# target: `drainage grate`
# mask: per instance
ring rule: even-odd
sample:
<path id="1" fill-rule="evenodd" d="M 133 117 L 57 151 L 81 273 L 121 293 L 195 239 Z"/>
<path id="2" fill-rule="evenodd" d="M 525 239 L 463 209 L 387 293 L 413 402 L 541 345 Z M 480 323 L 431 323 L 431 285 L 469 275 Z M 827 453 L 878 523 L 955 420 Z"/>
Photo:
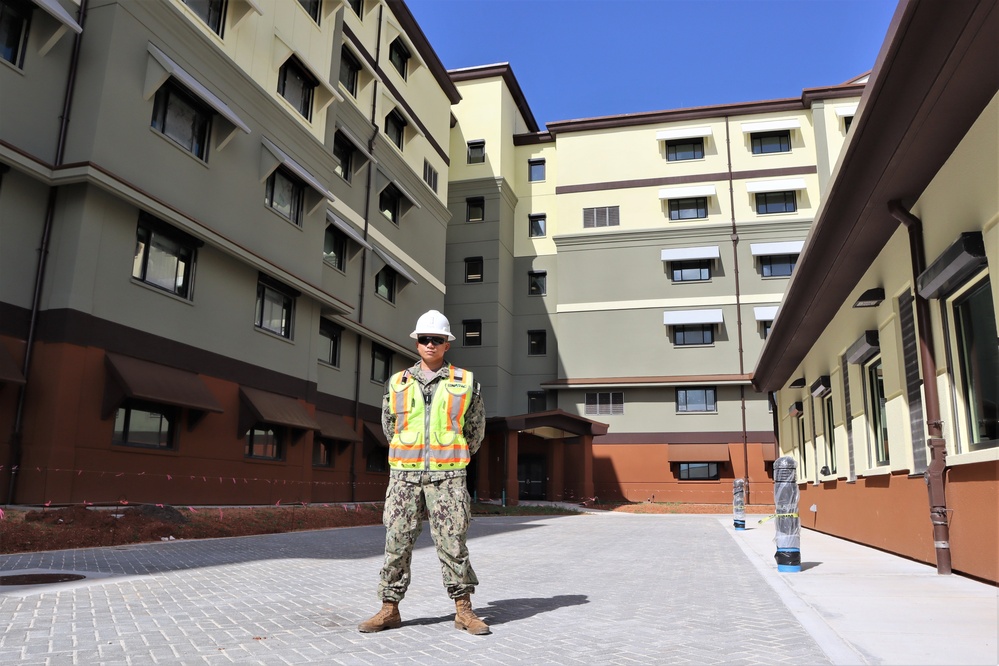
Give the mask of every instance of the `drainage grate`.
<path id="1" fill-rule="evenodd" d="M 0 576 L 0 586 L 7 585 L 31 585 L 50 584 L 82 580 L 86 578 L 86 575 L 63 573 L 52 573 L 46 574 L 24 574 Z"/>

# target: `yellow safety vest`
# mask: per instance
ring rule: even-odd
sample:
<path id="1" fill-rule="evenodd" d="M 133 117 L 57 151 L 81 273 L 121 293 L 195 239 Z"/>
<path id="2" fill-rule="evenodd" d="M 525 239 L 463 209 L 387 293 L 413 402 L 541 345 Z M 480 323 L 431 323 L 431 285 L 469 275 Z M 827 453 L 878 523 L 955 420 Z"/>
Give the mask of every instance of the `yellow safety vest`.
<path id="1" fill-rule="evenodd" d="M 422 386 L 407 369 L 393 375 L 389 383 L 391 413 L 395 416 L 395 430 L 390 443 L 389 468 L 400 470 L 448 470 L 465 468 L 470 460 L 468 445 L 463 433 L 464 420 L 472 399 L 474 386 L 472 373 L 450 365 L 449 378 L 439 380 L 428 408 L 423 397 Z"/>

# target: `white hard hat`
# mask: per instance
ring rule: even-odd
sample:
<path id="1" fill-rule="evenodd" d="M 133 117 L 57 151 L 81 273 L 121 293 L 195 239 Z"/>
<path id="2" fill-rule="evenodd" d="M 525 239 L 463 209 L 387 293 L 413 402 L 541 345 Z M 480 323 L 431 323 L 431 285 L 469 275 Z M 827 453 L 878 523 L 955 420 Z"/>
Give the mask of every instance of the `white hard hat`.
<path id="1" fill-rule="evenodd" d="M 411 333 L 410 337 L 415 339 L 420 335 L 441 335 L 446 336 L 449 341 L 455 340 L 455 336 L 451 332 L 449 321 L 441 312 L 435 310 L 431 310 L 421 315 L 416 324 L 415 330 Z"/>

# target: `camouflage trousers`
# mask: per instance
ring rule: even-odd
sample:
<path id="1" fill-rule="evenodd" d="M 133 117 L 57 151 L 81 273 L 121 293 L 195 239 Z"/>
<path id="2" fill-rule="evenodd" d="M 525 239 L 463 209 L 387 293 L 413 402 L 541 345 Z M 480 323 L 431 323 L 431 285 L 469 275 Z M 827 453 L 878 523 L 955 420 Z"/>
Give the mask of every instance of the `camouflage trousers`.
<path id="1" fill-rule="evenodd" d="M 389 478 L 383 517 L 386 532 L 385 561 L 380 573 L 379 596 L 383 601 L 402 601 L 411 581 L 411 562 L 414 545 L 422 530 L 422 515 L 427 510 L 432 535 L 441 565 L 444 586 L 452 600 L 473 592 L 478 581 L 469 561 L 469 555 L 466 545 L 466 535 L 470 520 L 470 502 L 465 475 L 433 481 L 428 474 L 421 474 L 417 480 Z"/>

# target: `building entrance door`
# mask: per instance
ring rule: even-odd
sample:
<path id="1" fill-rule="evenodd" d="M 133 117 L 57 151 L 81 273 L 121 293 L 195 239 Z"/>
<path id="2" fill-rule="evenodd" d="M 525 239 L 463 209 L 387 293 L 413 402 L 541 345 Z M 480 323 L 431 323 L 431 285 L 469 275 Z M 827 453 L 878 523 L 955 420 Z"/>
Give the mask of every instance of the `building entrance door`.
<path id="1" fill-rule="evenodd" d="M 546 458 L 542 455 L 522 455 L 518 459 L 519 500 L 546 500 Z"/>

